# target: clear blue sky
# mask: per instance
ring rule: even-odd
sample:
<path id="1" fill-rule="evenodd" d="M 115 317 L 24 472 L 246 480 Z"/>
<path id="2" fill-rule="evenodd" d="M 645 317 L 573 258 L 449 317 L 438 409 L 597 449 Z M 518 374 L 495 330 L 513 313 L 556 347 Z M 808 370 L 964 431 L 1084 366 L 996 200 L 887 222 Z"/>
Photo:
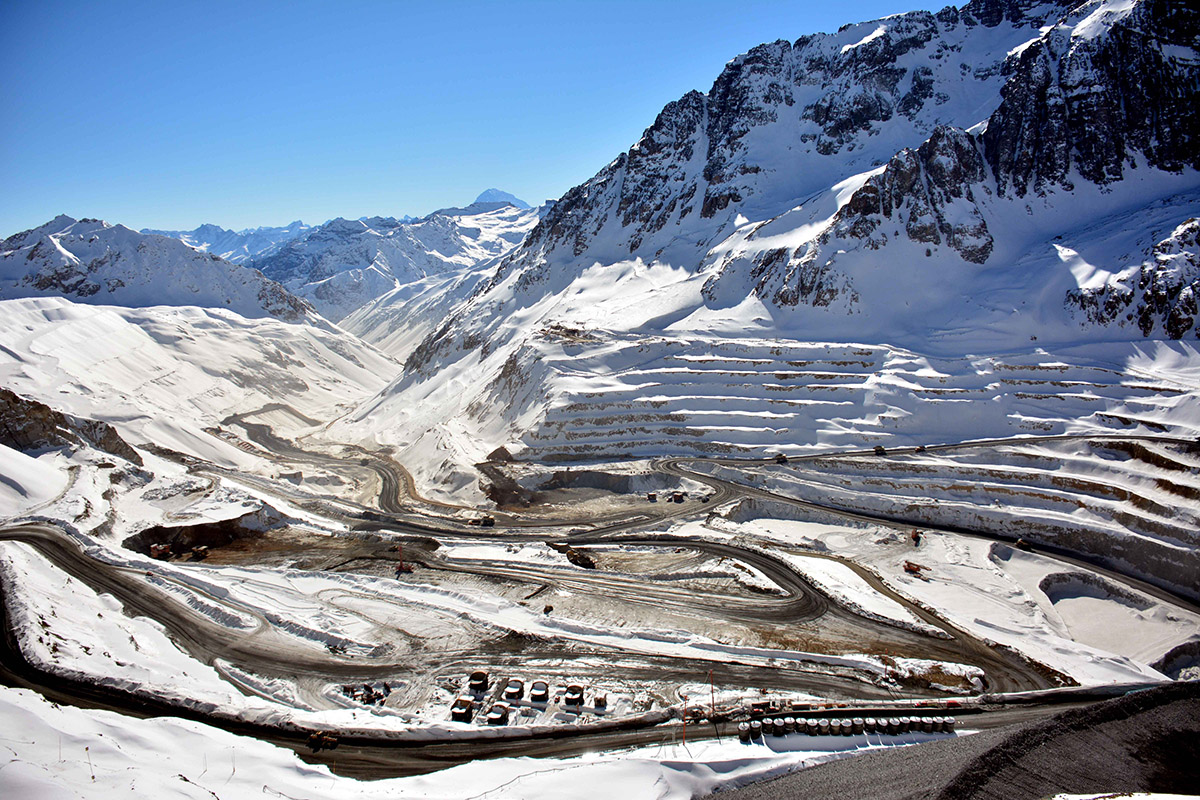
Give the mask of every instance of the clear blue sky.
<path id="1" fill-rule="evenodd" d="M 99 217 L 133 227 L 190 228 L 207 221 L 234 228 L 283 224 L 298 218 L 314 224 L 336 216 L 423 214 L 442 206 L 467 203 L 486 187 L 500 187 L 536 204 L 586 179 L 636 140 L 664 104 L 692 89 L 707 91 L 727 60 L 761 42 L 835 29 L 841 25 L 922 7 L 921 0 L 868 0 L 852 3 L 727 0 L 596 2 L 514 0 L 490 2 L 180 2 L 55 2 L 51 0 L 0 0 L 0 237 L 43 223 L 58 213 Z"/>

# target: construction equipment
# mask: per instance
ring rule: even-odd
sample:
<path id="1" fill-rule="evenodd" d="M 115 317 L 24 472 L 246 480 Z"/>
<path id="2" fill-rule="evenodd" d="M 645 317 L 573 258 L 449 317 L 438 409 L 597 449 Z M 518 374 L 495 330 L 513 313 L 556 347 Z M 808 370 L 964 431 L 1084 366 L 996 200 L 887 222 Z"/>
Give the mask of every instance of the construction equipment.
<path id="1" fill-rule="evenodd" d="M 339 740 L 338 735 L 327 732 L 323 732 L 313 731 L 308 738 L 308 745 L 314 753 L 323 750 L 330 750 L 334 749 L 338 746 Z"/>
<path id="2" fill-rule="evenodd" d="M 467 696 L 461 696 L 455 700 L 450 709 L 451 715 L 451 720 L 459 722 L 470 722 L 474 711 L 474 703 L 473 699 Z"/>
<path id="3" fill-rule="evenodd" d="M 414 570 L 411 565 L 404 562 L 402 546 L 398 545 L 394 546 L 394 548 L 398 555 L 398 560 L 395 569 L 396 578 L 399 579 L 401 575 L 410 573 Z"/>

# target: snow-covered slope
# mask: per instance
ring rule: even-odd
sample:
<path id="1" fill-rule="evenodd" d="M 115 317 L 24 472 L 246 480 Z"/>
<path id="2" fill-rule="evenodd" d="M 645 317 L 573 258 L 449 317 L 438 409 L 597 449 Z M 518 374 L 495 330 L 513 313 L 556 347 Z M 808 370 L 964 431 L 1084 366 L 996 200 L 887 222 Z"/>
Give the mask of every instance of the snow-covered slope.
<path id="1" fill-rule="evenodd" d="M 165 305 L 222 308 L 248 318 L 271 316 L 284 320 L 327 326 L 310 305 L 256 271 L 226 261 L 215 255 L 202 253 L 174 238 L 143 234 L 123 226 L 92 219 L 78 220 L 62 215 L 40 227 L 11 236 L 0 245 L 0 299 L 46 296 L 66 296 L 78 302 L 139 307 Z"/>
<path id="2" fill-rule="evenodd" d="M 519 243 L 539 219 L 539 210 L 520 209 L 505 201 L 476 203 L 464 208 L 443 209 L 415 222 L 379 216 L 358 220 L 335 219 L 292 241 L 270 255 L 252 262 L 253 266 L 311 302 L 330 319 L 341 320 L 357 308 L 397 288 L 433 276 L 456 273 L 503 256 Z"/>
<path id="3" fill-rule="evenodd" d="M 231 414 L 249 412 L 275 403 L 289 406 L 300 414 L 323 420 L 334 415 L 338 407 L 371 395 L 400 367 L 381 353 L 339 329 L 287 323 L 268 318 L 249 319 L 223 309 L 163 306 L 144 308 L 85 305 L 61 298 L 0 300 L 0 385 L 71 415 L 108 422 L 132 445 L 152 444 L 191 454 L 228 466 L 251 464 L 253 457 L 205 431 Z M 305 428 L 306 422 L 297 417 L 292 426 Z"/>
<path id="4" fill-rule="evenodd" d="M 311 230 L 312 226 L 297 220 L 284 227 L 258 227 L 235 231 L 212 224 L 203 224 L 191 231 L 178 231 L 142 229 L 141 233 L 161 235 L 179 239 L 198 250 L 214 254 L 233 263 L 242 263 L 253 258 L 262 257 L 277 249 L 285 243 Z"/>
<path id="5" fill-rule="evenodd" d="M 1195 347 L 1145 341 L 1194 335 L 1195 217 L 1200 216 L 1200 152 L 1193 109 L 1200 78 L 1195 11 L 1151 0 L 1061 2 L 974 0 L 959 10 L 917 12 L 760 47 L 731 61 L 707 94 L 694 92 L 667 106 L 637 144 L 555 204 L 488 281 L 415 347 L 405 330 L 407 373 L 346 421 L 342 434 L 390 441 L 428 460 L 428 478 L 464 486 L 453 465 L 475 462 L 496 447 L 548 458 L 691 452 L 765 453 L 768 449 L 852 446 L 898 437 L 917 442 L 1150 424 L 1190 435 L 1196 425 Z M 354 326 L 383 341 L 391 323 L 366 308 Z M 1147 369 L 1164 380 L 1148 393 L 1141 386 Z"/>
<path id="6" fill-rule="evenodd" d="M 432 275 L 399 285 L 379 297 L 367 302 L 338 322 L 341 327 L 377 347 L 401 362 L 432 332 L 439 329 L 459 305 L 471 297 L 491 277 L 493 265 L 486 262 L 482 266 Z"/>

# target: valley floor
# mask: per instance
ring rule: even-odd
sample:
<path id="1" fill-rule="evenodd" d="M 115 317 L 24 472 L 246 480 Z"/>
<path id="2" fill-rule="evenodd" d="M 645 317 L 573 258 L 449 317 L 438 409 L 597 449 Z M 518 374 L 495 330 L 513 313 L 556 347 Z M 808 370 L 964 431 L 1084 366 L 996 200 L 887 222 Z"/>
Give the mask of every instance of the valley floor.
<path id="1" fill-rule="evenodd" d="M 1059 707 L 1195 674 L 1200 634 L 1193 587 L 1154 578 L 1126 547 L 1097 551 L 1093 542 L 1140 536 L 1160 547 L 1171 520 L 1195 513 L 1195 458 L 1190 443 L 1159 436 L 1062 436 L 944 448 L 757 460 L 691 458 L 549 467 L 496 463 L 487 474 L 514 492 L 508 505 L 488 512 L 425 499 L 388 452 L 347 447 L 297 430 L 297 415 L 278 405 L 228 418 L 213 434 L 265 461 L 248 472 L 160 449 L 140 469 L 88 448 L 44 453 L 18 486 L 0 547 L 5 608 L 12 637 L 5 663 L 10 686 L 30 685 L 73 704 L 190 718 L 137 721 L 82 709 L 54 708 L 18 689 L 4 690 L 7 719 L 38 718 L 36 738 L 10 745 L 14 755 L 0 780 L 41 791 L 60 782 L 86 794 L 92 770 L 109 789 L 174 781 L 223 796 L 267 788 L 295 797 L 328 780 L 327 796 L 366 791 L 461 796 L 465 785 L 515 796 L 570 796 L 596 778 L 621 782 L 631 796 L 691 796 L 849 753 L 919 741 L 923 735 L 783 738 L 767 747 L 736 742 L 738 721 L 775 714 L 815 717 L 951 713 L 965 730 L 994 725 L 1022 706 L 1044 716 Z M 121 748 L 159 734 L 191 753 L 163 772 L 132 769 Z M 74 750 L 108 730 L 116 745 L 88 746 L 89 774 L 77 757 L 51 759 L 44 744 L 64 735 Z M 512 678 L 523 682 L 504 726 L 485 723 Z M 234 763 L 252 750 L 269 767 L 245 784 Z M 339 737 L 333 750 L 309 747 L 312 730 Z M 466 722 L 451 718 L 456 697 L 472 698 Z M 488 688 L 471 694 L 466 676 L 486 670 Z M 246 733 L 293 749 L 314 767 L 269 744 L 237 738 Z M 982 503 L 971 492 L 1007 498 L 1001 508 Z M 545 700 L 528 694 L 536 680 L 547 681 Z M 399 776 L 367 787 L 353 778 Z"/>

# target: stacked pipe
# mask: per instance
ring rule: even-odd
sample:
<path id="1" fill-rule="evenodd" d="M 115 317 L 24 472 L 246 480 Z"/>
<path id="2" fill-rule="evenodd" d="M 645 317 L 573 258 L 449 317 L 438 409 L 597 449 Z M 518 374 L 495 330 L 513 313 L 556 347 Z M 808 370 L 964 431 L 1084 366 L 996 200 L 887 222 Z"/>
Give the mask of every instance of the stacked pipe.
<path id="1" fill-rule="evenodd" d="M 954 733 L 956 719 L 947 716 L 925 717 L 914 717 L 904 716 L 887 718 L 817 718 L 809 719 L 790 717 L 779 717 L 740 723 L 737 728 L 739 740 L 745 742 L 762 740 L 764 736 L 780 737 L 795 733 L 811 736 L 846 736 L 868 734 L 895 736 L 905 733 Z"/>

